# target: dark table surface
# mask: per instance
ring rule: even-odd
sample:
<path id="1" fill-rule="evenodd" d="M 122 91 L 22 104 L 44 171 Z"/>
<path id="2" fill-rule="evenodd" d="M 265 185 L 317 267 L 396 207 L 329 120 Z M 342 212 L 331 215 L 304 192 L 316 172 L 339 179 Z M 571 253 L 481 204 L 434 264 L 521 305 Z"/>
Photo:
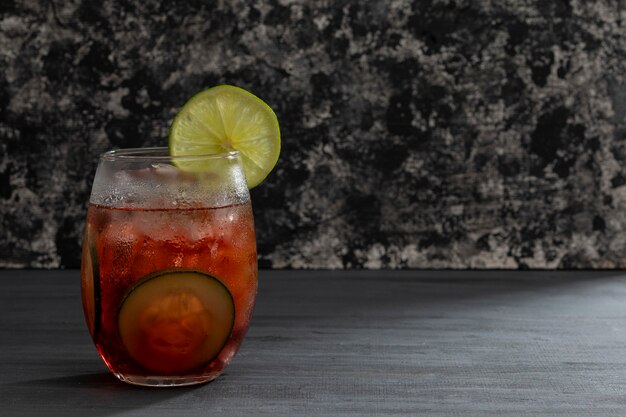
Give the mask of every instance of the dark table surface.
<path id="1" fill-rule="evenodd" d="M 437 416 L 626 416 L 626 272 L 549 272 L 475 271 L 397 272 L 261 271 L 256 312 L 248 335 L 236 359 L 216 382 L 190 388 L 152 389 L 125 385 L 108 374 L 88 336 L 80 304 L 78 271 L 0 271 L 0 416 L 366 416 L 420 415 Z"/>

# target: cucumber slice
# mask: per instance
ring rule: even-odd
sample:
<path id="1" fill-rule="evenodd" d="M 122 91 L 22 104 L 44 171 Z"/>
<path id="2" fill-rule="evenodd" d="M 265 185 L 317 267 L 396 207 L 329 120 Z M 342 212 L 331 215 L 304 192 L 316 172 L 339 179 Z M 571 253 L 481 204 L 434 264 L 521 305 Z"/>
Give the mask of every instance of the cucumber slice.
<path id="1" fill-rule="evenodd" d="M 184 373 L 207 366 L 219 353 L 227 342 L 233 328 L 235 313 L 234 301 L 230 292 L 219 279 L 201 272 L 189 270 L 165 270 L 149 275 L 130 291 L 124 300 L 119 312 L 118 322 L 121 339 L 132 359 L 148 370 L 164 375 L 171 375 Z"/>
<path id="2" fill-rule="evenodd" d="M 82 293 L 84 310 L 87 323 L 91 336 L 94 338 L 99 330 L 99 320 L 101 308 L 100 295 L 100 280 L 98 256 L 95 239 L 91 228 L 87 226 L 85 234 L 85 243 L 87 247 L 87 251 L 83 257 L 83 263 L 82 268 L 84 268 L 82 274 Z"/>

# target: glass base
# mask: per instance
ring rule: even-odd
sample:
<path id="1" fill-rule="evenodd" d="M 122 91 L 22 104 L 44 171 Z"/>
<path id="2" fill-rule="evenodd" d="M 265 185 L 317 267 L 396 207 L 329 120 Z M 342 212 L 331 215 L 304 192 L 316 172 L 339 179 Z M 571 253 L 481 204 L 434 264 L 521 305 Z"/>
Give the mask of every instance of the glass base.
<path id="1" fill-rule="evenodd" d="M 207 383 L 217 378 L 222 372 L 214 373 L 198 376 L 199 375 L 191 376 L 155 376 L 133 375 L 126 375 L 115 373 L 115 376 L 120 380 L 129 384 L 150 387 L 168 387 L 187 386 Z"/>

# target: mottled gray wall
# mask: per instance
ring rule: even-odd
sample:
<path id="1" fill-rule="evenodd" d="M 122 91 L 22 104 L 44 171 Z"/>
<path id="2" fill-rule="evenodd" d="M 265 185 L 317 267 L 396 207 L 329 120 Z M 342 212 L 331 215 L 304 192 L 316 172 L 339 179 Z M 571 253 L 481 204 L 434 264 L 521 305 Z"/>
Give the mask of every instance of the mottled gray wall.
<path id="1" fill-rule="evenodd" d="M 626 266 L 626 4 L 624 0 L 572 1 L 491 0 L 473 1 L 396 0 L 363 2 L 245 1 L 20 1 L 0 1 L 0 267 L 77 267 L 85 208 L 98 154 L 113 147 L 165 145 L 168 125 L 176 110 L 196 91 L 222 83 L 237 84 L 259 95 L 275 109 L 282 126 L 283 152 L 279 164 L 266 182 L 253 191 L 261 266 L 305 268 L 569 268 Z"/>

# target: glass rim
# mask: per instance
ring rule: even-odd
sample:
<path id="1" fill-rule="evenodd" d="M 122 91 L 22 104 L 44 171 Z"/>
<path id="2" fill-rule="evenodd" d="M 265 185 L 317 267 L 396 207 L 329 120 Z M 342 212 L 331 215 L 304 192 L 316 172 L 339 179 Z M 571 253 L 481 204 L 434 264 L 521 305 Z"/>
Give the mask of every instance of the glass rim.
<path id="1" fill-rule="evenodd" d="M 169 147 L 136 147 L 134 148 L 123 148 L 110 150 L 101 154 L 100 159 L 110 161 L 139 161 L 143 160 L 160 161 L 183 160 L 214 159 L 221 159 L 225 158 L 230 159 L 235 158 L 239 156 L 239 151 L 233 150 L 217 153 L 208 153 L 189 155 L 169 155 Z"/>

